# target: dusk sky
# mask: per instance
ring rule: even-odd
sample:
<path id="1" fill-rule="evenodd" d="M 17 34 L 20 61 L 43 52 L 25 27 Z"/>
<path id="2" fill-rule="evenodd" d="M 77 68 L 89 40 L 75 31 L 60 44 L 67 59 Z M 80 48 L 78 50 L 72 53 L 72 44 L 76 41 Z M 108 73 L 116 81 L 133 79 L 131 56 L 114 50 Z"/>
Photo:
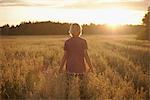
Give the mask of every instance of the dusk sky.
<path id="1" fill-rule="evenodd" d="M 147 12 L 148 6 L 150 6 L 150 0 L 0 0 L 0 26 L 7 24 L 14 25 L 19 24 L 24 21 L 28 22 L 29 21 L 49 21 L 72 22 L 76 22 L 82 24 L 88 23 L 105 24 L 141 24 L 142 22 L 141 20 L 146 12 Z"/>

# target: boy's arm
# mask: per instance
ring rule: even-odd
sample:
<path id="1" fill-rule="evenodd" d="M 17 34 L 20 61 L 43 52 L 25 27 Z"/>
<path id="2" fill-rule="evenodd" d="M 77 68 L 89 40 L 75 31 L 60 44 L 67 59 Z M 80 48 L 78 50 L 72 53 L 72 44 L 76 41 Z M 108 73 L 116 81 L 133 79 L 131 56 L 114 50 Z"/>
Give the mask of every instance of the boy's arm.
<path id="1" fill-rule="evenodd" d="M 85 49 L 84 52 L 85 59 L 91 71 L 93 72 L 93 67 L 88 54 L 87 49 Z"/>
<path id="2" fill-rule="evenodd" d="M 64 53 L 64 54 L 61 61 L 60 65 L 59 72 L 62 72 L 64 65 L 66 61 L 67 54 L 65 50 Z"/>

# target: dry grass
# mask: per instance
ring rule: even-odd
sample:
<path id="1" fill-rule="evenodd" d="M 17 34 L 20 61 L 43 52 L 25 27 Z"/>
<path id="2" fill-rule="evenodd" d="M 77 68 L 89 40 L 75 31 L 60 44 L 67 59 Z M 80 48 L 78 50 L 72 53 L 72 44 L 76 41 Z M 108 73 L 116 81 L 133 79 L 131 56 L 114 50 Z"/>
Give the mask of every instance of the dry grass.
<path id="1" fill-rule="evenodd" d="M 0 96 L 3 100 L 4 98 L 15 99 L 33 99 L 37 98 L 46 99 L 65 99 L 65 95 L 66 79 L 65 73 L 58 73 L 59 64 L 63 53 L 63 45 L 66 38 L 65 36 L 29 36 L 18 37 L 12 36 L 14 37 L 1 37 L 0 42 L 0 89 Z M 101 100 L 105 99 L 122 100 L 122 99 L 129 100 L 133 100 L 149 99 L 150 91 L 149 93 L 150 87 L 149 83 L 150 81 L 150 65 L 149 61 L 150 57 L 150 42 L 146 41 L 142 41 L 136 40 L 134 36 L 85 36 L 88 42 L 89 54 L 95 69 L 95 73 L 87 73 L 86 77 L 87 85 L 86 95 L 88 99 L 93 100 Z M 79 96 L 80 95 L 79 90 L 78 78 L 74 77 L 69 93 L 69 99 L 80 99 Z M 48 65 L 48 69 L 45 71 L 42 70 L 43 63 Z"/>

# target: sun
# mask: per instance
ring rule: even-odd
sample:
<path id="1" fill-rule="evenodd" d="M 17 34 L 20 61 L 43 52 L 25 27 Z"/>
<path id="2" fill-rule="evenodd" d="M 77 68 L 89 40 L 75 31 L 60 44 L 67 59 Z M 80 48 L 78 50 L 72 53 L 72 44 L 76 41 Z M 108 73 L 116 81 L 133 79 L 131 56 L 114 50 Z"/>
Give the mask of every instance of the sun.
<path id="1" fill-rule="evenodd" d="M 108 9 L 103 9 L 101 13 L 101 19 L 104 19 L 102 20 L 104 24 L 109 24 L 111 26 L 116 27 L 118 25 L 122 25 L 130 23 L 135 23 L 136 22 L 134 16 L 136 16 L 135 12 L 131 10 L 127 9 L 123 8 L 125 9 L 121 8 L 106 8 Z"/>
<path id="2" fill-rule="evenodd" d="M 119 26 L 119 24 L 107 24 L 108 27 L 114 30 L 118 28 Z"/>

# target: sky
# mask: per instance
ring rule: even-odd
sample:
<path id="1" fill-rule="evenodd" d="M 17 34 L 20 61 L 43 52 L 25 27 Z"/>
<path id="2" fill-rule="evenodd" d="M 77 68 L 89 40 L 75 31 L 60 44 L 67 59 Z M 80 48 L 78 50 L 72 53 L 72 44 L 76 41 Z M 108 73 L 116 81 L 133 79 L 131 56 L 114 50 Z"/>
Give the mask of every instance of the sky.
<path id="1" fill-rule="evenodd" d="M 134 24 L 134 25 L 138 24 L 142 24 L 142 19 L 145 13 L 147 12 L 148 6 L 150 6 L 150 0 L 0 0 L 0 26 L 4 25 L 5 24 L 14 25 L 21 24 L 19 23 L 26 21 L 24 22 L 32 21 L 30 22 L 43 21 L 67 22 L 71 23 L 76 22 L 82 24 L 87 24 L 91 23 L 100 24 L 110 24 L 114 25 L 119 24 Z"/>

